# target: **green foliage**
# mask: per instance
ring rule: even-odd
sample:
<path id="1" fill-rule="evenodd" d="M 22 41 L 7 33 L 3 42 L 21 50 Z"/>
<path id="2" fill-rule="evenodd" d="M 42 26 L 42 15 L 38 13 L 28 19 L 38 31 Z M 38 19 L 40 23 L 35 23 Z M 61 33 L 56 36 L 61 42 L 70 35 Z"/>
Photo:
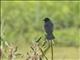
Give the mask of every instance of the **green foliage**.
<path id="1" fill-rule="evenodd" d="M 3 1 L 80 1 L 80 0 L 0 0 Z"/>
<path id="2" fill-rule="evenodd" d="M 79 30 L 71 28 L 72 29 L 68 29 L 60 30 L 55 32 L 56 40 L 54 41 L 58 41 L 56 43 L 57 46 L 73 46 L 77 47 L 80 46 L 80 40 L 79 42 L 80 36 L 79 38 L 80 35 Z M 56 37 L 56 35 L 57 35 L 57 36 Z"/>
<path id="3" fill-rule="evenodd" d="M 20 46 L 20 43 L 24 42 L 26 45 L 26 43 L 28 44 L 33 40 L 34 40 L 38 37 L 44 35 L 43 23 L 43 19 L 46 17 L 50 17 L 52 19 L 52 23 L 53 21 L 55 25 L 55 32 L 54 32 L 55 34 L 57 43 L 56 44 L 61 46 L 61 44 L 65 46 L 67 45 L 68 46 L 77 46 L 75 45 L 79 46 L 80 44 L 78 44 L 78 42 L 80 39 L 79 37 L 80 33 L 79 34 L 80 30 L 80 16 L 79 18 L 80 14 L 79 9 L 80 2 L 16 2 L 18 1 L 13 2 L 9 2 L 3 1 L 5 2 L 1 2 L 1 13 L 2 27 L 3 27 L 1 32 L 4 34 L 4 39 L 8 41 L 9 42 L 17 42 Z"/>

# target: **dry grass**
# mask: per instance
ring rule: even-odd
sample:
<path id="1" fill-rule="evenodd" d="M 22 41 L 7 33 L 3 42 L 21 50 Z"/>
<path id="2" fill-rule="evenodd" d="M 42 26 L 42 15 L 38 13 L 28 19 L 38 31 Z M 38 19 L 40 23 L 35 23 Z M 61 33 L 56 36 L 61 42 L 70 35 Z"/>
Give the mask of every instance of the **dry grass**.
<path id="1" fill-rule="evenodd" d="M 79 58 L 80 52 L 80 48 L 70 47 L 54 47 L 53 50 L 53 59 L 56 60 L 80 60 L 80 56 Z M 52 60 L 49 58 L 51 58 L 50 54 L 51 56 L 50 52 L 52 51 L 48 50 L 50 51 L 47 51 L 46 57 L 47 56 L 49 60 Z M 18 57 L 14 60 L 25 60 L 25 57 L 22 57 L 18 58 Z M 8 60 L 5 58 L 1 59 L 4 60 Z M 44 58 L 43 60 L 45 60 Z M 23 51 L 22 50 L 22 52 L 23 52 Z"/>

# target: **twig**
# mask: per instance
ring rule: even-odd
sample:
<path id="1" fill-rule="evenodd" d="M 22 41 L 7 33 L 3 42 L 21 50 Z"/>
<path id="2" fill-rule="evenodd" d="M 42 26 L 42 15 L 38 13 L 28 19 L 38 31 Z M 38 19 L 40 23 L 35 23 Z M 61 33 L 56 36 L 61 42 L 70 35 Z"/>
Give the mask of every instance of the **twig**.
<path id="1" fill-rule="evenodd" d="M 53 60 L 53 47 L 52 40 L 50 41 L 51 43 L 51 57 L 52 55 L 51 60 Z"/>
<path id="2" fill-rule="evenodd" d="M 42 52 L 42 56 L 44 56 L 46 60 L 48 60 L 48 59 L 45 55 L 42 49 L 39 47 L 40 51 Z"/>
<path id="3" fill-rule="evenodd" d="M 0 46 L 0 60 L 2 56 L 2 51 Z"/>
<path id="4" fill-rule="evenodd" d="M 38 42 L 39 42 L 41 38 L 40 36 L 38 40 L 35 41 Z"/>
<path id="5" fill-rule="evenodd" d="M 16 46 L 10 46 L 9 49 L 9 57 L 8 55 L 9 59 L 10 60 L 14 60 L 16 56 L 17 48 Z"/>

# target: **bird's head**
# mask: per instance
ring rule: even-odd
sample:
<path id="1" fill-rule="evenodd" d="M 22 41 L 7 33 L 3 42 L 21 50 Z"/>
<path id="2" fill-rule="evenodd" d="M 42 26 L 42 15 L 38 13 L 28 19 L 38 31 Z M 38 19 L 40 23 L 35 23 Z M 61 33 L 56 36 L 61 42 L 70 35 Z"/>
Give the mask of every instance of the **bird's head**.
<path id="1" fill-rule="evenodd" d="M 42 21 L 47 22 L 51 20 L 48 18 L 46 18 Z"/>

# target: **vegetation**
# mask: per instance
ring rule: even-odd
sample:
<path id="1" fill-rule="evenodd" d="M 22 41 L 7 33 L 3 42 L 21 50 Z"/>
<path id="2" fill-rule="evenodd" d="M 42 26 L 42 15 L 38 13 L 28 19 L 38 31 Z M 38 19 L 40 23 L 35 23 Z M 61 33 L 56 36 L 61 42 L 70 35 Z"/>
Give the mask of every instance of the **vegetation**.
<path id="1" fill-rule="evenodd" d="M 0 0 L 3 1 L 80 1 L 80 0 Z"/>
<path id="2" fill-rule="evenodd" d="M 64 50 L 64 54 L 60 57 L 62 59 L 63 57 L 64 60 L 68 58 L 67 57 L 71 59 L 71 60 L 77 60 L 78 58 L 78 54 L 77 50 L 78 48 L 75 49 L 74 47 L 79 47 L 80 45 L 80 40 L 79 42 L 80 38 L 80 12 L 79 12 L 80 10 L 79 5 L 80 7 L 80 2 L 34 2 L 36 1 L 32 2 L 27 2 L 29 1 L 23 2 L 25 1 L 20 2 L 16 1 L 12 2 L 13 1 L 9 2 L 3 1 L 1 3 L 1 37 L 3 40 L 1 41 L 6 41 L 10 44 L 12 43 L 17 46 L 18 46 L 19 51 L 17 52 L 22 52 L 20 53 L 24 54 L 28 51 L 30 50 L 31 43 L 35 41 L 41 36 L 42 36 L 41 43 L 44 42 L 45 34 L 43 26 L 44 24 L 43 20 L 45 17 L 49 17 L 51 19 L 55 26 L 54 27 L 54 32 L 53 32 L 56 38 L 54 41 L 55 41 L 55 45 L 53 53 L 54 51 L 55 53 L 54 52 L 55 56 L 54 54 L 54 60 L 58 60 L 57 56 L 58 58 L 63 52 Z M 70 56 L 69 54 L 72 49 L 73 51 L 73 52 Z M 47 55 L 50 59 L 49 53 L 47 53 Z M 66 50 L 68 49 L 67 53 L 66 53 L 65 49 Z M 73 57 L 75 58 L 74 59 L 70 58 Z M 5 46 L 5 50 L 7 49 Z M 66 56 L 64 57 L 63 55 L 64 55 Z M 67 47 L 68 47 L 70 48 L 66 48 Z M 77 56 L 75 57 L 73 56 Z"/>

